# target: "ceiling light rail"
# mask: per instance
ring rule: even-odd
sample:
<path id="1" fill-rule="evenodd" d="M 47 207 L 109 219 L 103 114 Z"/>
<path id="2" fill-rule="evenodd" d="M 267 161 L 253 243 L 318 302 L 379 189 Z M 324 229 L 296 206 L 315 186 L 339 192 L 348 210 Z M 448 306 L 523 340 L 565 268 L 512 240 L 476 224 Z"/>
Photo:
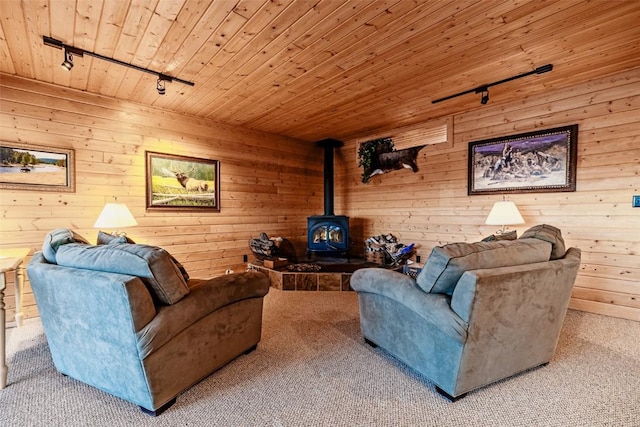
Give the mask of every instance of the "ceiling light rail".
<path id="1" fill-rule="evenodd" d="M 64 50 L 64 61 L 61 65 L 66 69 L 70 71 L 73 66 L 73 56 L 83 57 L 85 55 L 120 65 L 157 76 L 158 77 L 157 88 L 158 91 L 162 96 L 165 92 L 164 82 L 178 82 L 190 86 L 194 86 L 193 82 L 188 81 L 132 64 L 108 57 L 89 51 L 64 44 L 63 42 L 47 36 L 43 36 L 43 43 L 47 46 L 53 47 Z"/>
<path id="2" fill-rule="evenodd" d="M 489 100 L 489 96 L 488 87 L 494 86 L 534 74 L 541 74 L 549 72 L 553 69 L 553 64 L 547 64 L 539 67 L 534 70 L 491 83 L 479 86 L 473 89 L 468 90 L 445 97 L 437 99 L 432 101 L 433 104 L 448 100 L 456 97 L 470 93 L 482 94 L 481 103 L 486 104 Z"/>

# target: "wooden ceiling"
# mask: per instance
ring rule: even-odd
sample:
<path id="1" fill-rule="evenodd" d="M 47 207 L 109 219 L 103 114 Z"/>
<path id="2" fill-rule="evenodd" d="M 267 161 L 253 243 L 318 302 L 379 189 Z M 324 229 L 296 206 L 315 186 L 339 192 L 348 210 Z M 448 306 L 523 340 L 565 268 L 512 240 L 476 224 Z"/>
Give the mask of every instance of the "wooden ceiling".
<path id="1" fill-rule="evenodd" d="M 490 104 L 507 102 L 553 88 L 562 88 L 640 65 L 640 1 L 598 0 L 591 1 L 489 0 L 214 0 L 1 0 L 0 72 L 202 117 L 221 122 L 312 141 L 328 137 L 346 139 L 482 107 L 479 94 L 470 94 L 432 105 L 432 100 L 533 70 L 545 64 L 554 64 L 553 72 L 520 79 L 490 88 Z M 64 52 L 42 44 L 45 35 L 72 46 L 196 83 L 193 87 L 175 82 L 166 84 L 167 94 L 161 97 L 156 90 L 156 76 L 88 56 L 76 57 L 71 72 L 60 68 Z"/>

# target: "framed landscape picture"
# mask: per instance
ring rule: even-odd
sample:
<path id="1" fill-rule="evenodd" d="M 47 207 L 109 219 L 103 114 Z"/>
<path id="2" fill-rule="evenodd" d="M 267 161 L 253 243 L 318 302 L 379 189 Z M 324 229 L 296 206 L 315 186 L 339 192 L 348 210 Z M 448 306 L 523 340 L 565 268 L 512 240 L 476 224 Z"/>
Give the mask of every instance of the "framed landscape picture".
<path id="1" fill-rule="evenodd" d="M 473 142 L 469 143 L 468 176 L 468 195 L 538 192 L 567 192 L 576 190 L 576 171 L 578 124 L 562 127 Z"/>
<path id="2" fill-rule="evenodd" d="M 220 172 L 220 161 L 146 151 L 146 210 L 204 210 L 216 212 L 220 212 L 220 184 L 219 180 Z"/>
<path id="3" fill-rule="evenodd" d="M 9 189 L 47 191 L 75 192 L 75 162 L 73 149 L 55 148 L 23 143 L 0 142 L 0 188 Z"/>

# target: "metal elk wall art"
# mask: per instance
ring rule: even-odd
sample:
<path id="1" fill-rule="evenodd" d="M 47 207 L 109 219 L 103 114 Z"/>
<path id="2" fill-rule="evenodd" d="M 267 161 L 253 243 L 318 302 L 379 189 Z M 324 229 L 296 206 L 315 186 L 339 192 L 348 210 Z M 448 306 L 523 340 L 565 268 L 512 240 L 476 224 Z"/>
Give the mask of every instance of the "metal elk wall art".
<path id="1" fill-rule="evenodd" d="M 195 210 L 220 211 L 220 161 L 152 152 L 146 152 L 146 192 L 147 210 Z"/>
<path id="2" fill-rule="evenodd" d="M 366 184 L 373 176 L 404 168 L 411 169 L 414 173 L 418 171 L 417 158 L 418 152 L 427 145 L 421 145 L 404 149 L 396 150 L 392 138 L 388 137 L 368 141 L 361 143 L 358 148 L 358 166 L 364 167 L 361 177 L 362 182 Z"/>
<path id="3" fill-rule="evenodd" d="M 576 171 L 578 124 L 562 127 L 473 142 L 469 143 L 468 195 L 499 193 L 554 192 L 568 192 L 576 190 Z"/>

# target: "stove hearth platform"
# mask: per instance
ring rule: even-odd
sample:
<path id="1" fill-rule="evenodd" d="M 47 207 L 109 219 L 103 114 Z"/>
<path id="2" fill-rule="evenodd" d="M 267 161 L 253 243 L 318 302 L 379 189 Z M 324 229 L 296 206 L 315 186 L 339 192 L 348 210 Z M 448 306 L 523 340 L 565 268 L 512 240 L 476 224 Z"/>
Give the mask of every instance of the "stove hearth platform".
<path id="1" fill-rule="evenodd" d="M 352 259 L 348 261 L 335 259 L 327 259 L 320 262 L 301 263 L 293 264 L 297 269 L 314 268 L 320 268 L 320 271 L 289 271 L 288 266 L 275 269 L 265 267 L 261 261 L 257 260 L 248 264 L 248 269 L 261 272 L 267 275 L 270 280 L 271 287 L 281 290 L 288 291 L 352 291 L 350 284 L 350 278 L 354 271 L 361 268 L 381 267 L 380 265 Z"/>

